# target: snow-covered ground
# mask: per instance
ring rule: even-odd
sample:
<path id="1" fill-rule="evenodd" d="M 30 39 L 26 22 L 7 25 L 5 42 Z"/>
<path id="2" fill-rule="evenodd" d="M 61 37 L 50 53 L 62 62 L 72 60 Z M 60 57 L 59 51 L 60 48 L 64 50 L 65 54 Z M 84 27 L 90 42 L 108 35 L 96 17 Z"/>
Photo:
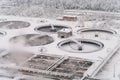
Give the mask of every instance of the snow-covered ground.
<path id="1" fill-rule="evenodd" d="M 40 54 L 40 48 L 43 47 L 47 50 L 46 51 L 45 53 L 60 55 L 65 55 L 69 56 L 82 58 L 87 59 L 94 62 L 95 64 L 89 69 L 92 69 L 88 71 L 89 74 L 93 74 L 91 73 L 95 71 L 93 70 L 100 65 L 105 58 L 110 55 L 113 50 L 118 46 L 120 40 L 118 36 L 112 36 L 114 35 L 108 36 L 103 36 L 99 38 L 96 38 L 92 36 L 82 35 L 77 33 L 78 30 L 83 28 L 75 27 L 77 24 L 77 22 L 59 21 L 54 20 L 50 19 L 32 18 L 17 17 L 11 16 L 1 16 L 0 19 L 7 19 L 8 21 L 11 20 L 26 21 L 31 23 L 30 27 L 26 28 L 16 29 L 11 30 L 9 29 L 0 29 L 2 31 L 8 32 L 7 33 L 7 35 L 2 37 L 0 37 L 0 48 L 2 49 L 6 49 L 8 51 L 15 50 L 19 50 L 24 51 L 31 52 L 35 54 Z M 57 34 L 45 33 L 40 32 L 40 33 L 37 32 L 33 29 L 39 26 L 50 24 L 50 23 L 55 24 L 65 25 L 71 27 L 73 31 L 73 36 L 69 38 L 68 39 L 82 38 L 93 39 L 102 42 L 104 44 L 104 48 L 101 50 L 96 52 L 90 53 L 72 53 L 64 51 L 58 48 L 57 44 L 62 41 L 66 39 L 61 39 L 57 37 Z M 52 37 L 53 37 L 54 41 L 53 43 L 47 45 L 41 46 L 29 47 L 25 47 L 22 45 L 11 44 L 9 41 L 12 37 L 25 34 L 32 34 L 30 33 L 35 34 L 47 34 Z M 120 61 L 120 55 L 119 57 L 120 52 L 118 51 L 116 55 L 113 56 L 113 57 L 108 64 L 106 64 L 104 68 L 99 72 L 97 76 L 94 77 L 101 78 L 107 80 L 113 80 L 115 76 L 115 80 L 117 80 L 118 77 L 120 77 L 120 73 L 119 68 L 120 64 L 119 59 Z M 95 22 L 85 22 L 85 26 L 86 28 L 91 27 L 93 27 L 94 23 Z M 119 29 L 112 28 L 119 34 L 120 34 Z M 11 80 L 13 79 L 1 78 L 0 76 L 0 80 Z M 45 20 L 48 21 L 44 23 L 40 22 L 41 20 Z M 1 70 L 0 72 L 3 74 L 4 71 Z M 6 75 L 8 75 L 7 73 Z"/>
<path id="2" fill-rule="evenodd" d="M 106 80 L 120 80 L 120 50 L 118 51 L 117 52 L 111 59 L 103 68 L 97 75 L 96 77 Z"/>

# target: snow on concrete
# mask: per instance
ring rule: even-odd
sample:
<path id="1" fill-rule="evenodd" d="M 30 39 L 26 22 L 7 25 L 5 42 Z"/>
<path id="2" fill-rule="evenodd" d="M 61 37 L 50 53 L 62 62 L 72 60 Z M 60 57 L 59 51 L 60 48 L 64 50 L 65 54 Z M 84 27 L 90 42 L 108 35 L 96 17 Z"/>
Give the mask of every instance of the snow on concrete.
<path id="1" fill-rule="evenodd" d="M 119 44 L 119 40 L 118 36 L 110 36 L 110 38 L 109 39 L 104 36 L 100 38 L 97 38 L 89 36 L 81 36 L 77 34 L 77 30 L 81 29 L 81 27 L 75 27 L 77 24 L 77 22 L 60 21 L 52 20 L 51 19 L 31 18 L 18 17 L 10 16 L 1 16 L 0 18 L 3 19 L 7 19 L 7 21 L 12 20 L 19 20 L 26 21 L 31 23 L 30 27 L 26 28 L 16 29 L 12 30 L 6 29 L 0 29 L 7 32 L 7 35 L 2 37 L 0 37 L 0 48 L 5 49 L 9 51 L 10 50 L 15 50 L 13 49 L 25 51 L 32 52 L 36 54 L 39 54 L 40 52 L 40 47 L 44 47 L 47 51 L 46 53 L 52 54 L 63 55 L 72 56 L 82 58 L 88 59 L 96 63 L 100 63 L 101 61 L 102 60 L 108 56 L 111 51 Z M 104 44 L 104 48 L 100 51 L 95 52 L 91 53 L 71 53 L 63 51 L 58 48 L 57 44 L 66 39 L 61 39 L 57 37 L 57 34 L 48 34 L 53 37 L 55 41 L 52 43 L 47 45 L 41 46 L 29 47 L 25 47 L 18 45 L 11 45 L 9 42 L 9 40 L 10 38 L 18 35 L 29 34 L 33 33 L 34 34 L 46 34 L 44 33 L 38 33 L 33 29 L 40 25 L 45 25 L 50 23 L 50 22 L 55 24 L 59 24 L 66 25 L 72 28 L 73 32 L 73 36 L 67 39 L 81 38 L 85 38 L 92 39 L 102 42 Z M 113 80 L 114 76 L 113 74 L 114 70 L 114 65 L 115 67 L 115 80 L 117 80 L 120 76 L 119 65 L 120 67 L 119 61 L 120 57 L 118 57 L 120 53 L 120 52 L 118 52 L 111 61 L 112 62 L 108 63 L 96 77 L 106 79 Z M 85 27 L 93 27 L 94 23 L 95 22 L 85 22 Z M 0 78 L 0 80 L 12 80 L 10 79 L 4 78 Z M 114 28 L 114 30 L 118 32 L 118 34 L 120 34 L 119 30 Z M 44 23 L 40 22 L 42 20 L 47 20 Z M 109 72 L 109 75 L 105 75 L 108 74 Z M 118 61 L 117 63 L 115 62 Z"/>

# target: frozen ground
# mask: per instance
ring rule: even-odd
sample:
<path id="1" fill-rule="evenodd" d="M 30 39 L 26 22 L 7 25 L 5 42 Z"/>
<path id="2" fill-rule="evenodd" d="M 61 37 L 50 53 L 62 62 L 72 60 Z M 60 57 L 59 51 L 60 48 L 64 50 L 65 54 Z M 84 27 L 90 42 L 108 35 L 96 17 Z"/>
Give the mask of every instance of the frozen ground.
<path id="1" fill-rule="evenodd" d="M 105 66 L 104 68 L 103 66 L 103 68 L 98 74 L 96 77 L 97 77 L 104 80 L 120 80 L 120 50 L 118 51 L 117 52 Z"/>
<path id="2" fill-rule="evenodd" d="M 40 52 L 40 48 L 43 47 L 46 49 L 46 53 L 61 55 L 67 55 L 77 57 L 88 59 L 93 61 L 94 62 L 101 62 L 101 59 L 107 58 L 105 57 L 109 55 L 109 50 L 110 51 L 113 50 L 119 42 L 117 37 L 110 36 L 106 38 L 106 36 L 103 36 L 99 38 L 95 38 L 92 36 L 86 35 L 88 36 L 81 35 L 83 36 L 81 36 L 77 34 L 77 30 L 82 29 L 74 26 L 78 25 L 77 24 L 77 22 L 70 22 L 64 21 L 66 22 L 60 21 L 46 19 L 32 18 L 25 18 L 13 17 L 1 16 L 0 18 L 7 18 L 7 20 L 23 20 L 31 23 L 30 27 L 26 28 L 22 28 L 17 30 L 17 29 L 12 30 L 6 29 L 0 29 L 0 30 L 8 32 L 7 33 L 7 35 L 2 37 L 0 37 L 0 44 L 1 44 L 0 48 L 5 49 L 8 51 L 13 50 L 19 50 L 31 52 L 35 54 L 39 54 Z M 23 47 L 23 45 L 14 45 L 10 43 L 9 42 L 10 38 L 16 36 L 20 35 L 29 34 L 34 33 L 32 34 L 36 34 L 39 32 L 34 31 L 34 27 L 35 28 L 40 25 L 50 24 L 49 23 L 49 22 L 53 23 L 57 24 L 61 24 L 66 25 L 72 27 L 74 35 L 74 36 L 69 38 L 69 39 L 78 38 L 88 38 L 93 39 L 100 41 L 106 45 L 105 48 L 100 51 L 94 53 L 82 54 L 71 53 L 63 51 L 59 49 L 58 50 L 57 44 L 61 41 L 66 40 L 64 39 L 57 38 L 57 35 L 55 34 L 48 34 L 51 36 L 54 38 L 55 42 L 48 45 L 41 46 L 29 47 Z M 113 56 L 113 57 L 98 74 L 96 77 L 99 78 L 101 78 L 105 80 L 113 80 L 115 77 L 115 80 L 119 80 L 118 77 L 120 77 L 120 73 L 119 69 L 120 65 L 120 51 L 118 51 L 116 55 Z M 27 57 L 31 56 L 31 54 L 29 55 L 23 54 L 26 57 L 23 57 L 21 56 L 22 54 L 18 55 L 16 54 L 13 56 L 12 54 L 12 57 L 16 57 L 15 58 L 16 61 L 14 62 L 15 61 L 14 60 L 10 61 L 11 62 L 12 62 L 15 63 L 16 62 L 19 63 L 19 61 L 24 62 L 23 60 Z M 8 75 L 8 78 L 0 77 L 0 80 L 14 80 L 10 78 L 9 79 L 9 74 L 7 74 L 7 72 L 1 70 L 0 73 Z M 94 22 L 85 22 L 85 27 L 93 27 Z M 42 23 L 41 20 L 47 20 L 48 22 Z M 119 29 L 113 28 L 115 30 L 120 34 Z M 49 33 L 39 33 L 40 34 L 47 34 Z M 18 56 L 21 59 L 17 59 Z M 11 64 L 11 66 L 15 65 L 15 64 Z M 4 60 L 2 60 L 3 62 L 4 64 Z M 12 71 L 11 74 L 13 74 Z M 108 52 L 106 52 L 107 50 Z M 20 75 L 19 73 L 18 75 Z M 9 63 L 9 60 L 8 62 Z"/>

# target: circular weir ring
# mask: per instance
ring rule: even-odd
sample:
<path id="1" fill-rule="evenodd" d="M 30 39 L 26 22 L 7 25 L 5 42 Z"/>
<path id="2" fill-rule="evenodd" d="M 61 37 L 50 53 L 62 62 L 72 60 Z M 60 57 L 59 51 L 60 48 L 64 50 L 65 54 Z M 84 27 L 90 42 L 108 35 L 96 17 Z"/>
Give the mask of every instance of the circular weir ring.
<path id="1" fill-rule="evenodd" d="M 35 28 L 35 31 L 40 32 L 45 32 L 54 33 L 64 28 L 71 28 L 69 27 L 64 25 L 60 25 L 54 24 L 52 25 L 46 25 L 40 26 Z M 53 26 L 53 27 L 52 28 L 52 26 Z"/>
<path id="2" fill-rule="evenodd" d="M 12 44 L 17 44 L 22 45 L 26 47 L 27 46 L 41 46 L 49 44 L 55 41 L 54 40 L 51 36 L 46 35 L 34 34 L 24 34 L 26 35 L 22 35 L 16 36 L 11 38 L 10 41 Z"/>
<path id="3" fill-rule="evenodd" d="M 91 32 L 96 32 L 94 31 L 100 32 L 104 32 L 110 34 L 117 34 L 117 32 L 111 29 L 107 29 L 95 28 L 83 28 L 85 29 L 81 29 L 77 31 L 78 33 Z"/>
<path id="4" fill-rule="evenodd" d="M 15 29 L 26 28 L 30 26 L 31 24 L 29 22 L 23 21 L 2 21 L 4 22 L 0 22 L 0 28 L 7 29 Z"/>
<path id="5" fill-rule="evenodd" d="M 88 53 L 95 52 L 101 50 L 104 46 L 104 44 L 98 41 L 90 39 L 74 39 L 78 42 L 82 42 L 80 43 L 83 44 L 82 48 L 83 46 L 83 50 L 77 50 L 79 49 L 75 47 L 78 46 L 77 43 L 76 44 L 73 40 L 69 39 L 68 40 L 60 41 L 62 42 L 58 43 L 58 48 L 62 49 L 61 50 L 73 53 Z M 96 48 L 94 49 L 90 49 L 90 47 L 91 47 L 93 46 Z M 89 46 L 87 49 L 87 44 Z M 85 47 L 86 47 L 86 48 L 85 49 Z M 88 50 L 89 49 L 91 50 Z"/>

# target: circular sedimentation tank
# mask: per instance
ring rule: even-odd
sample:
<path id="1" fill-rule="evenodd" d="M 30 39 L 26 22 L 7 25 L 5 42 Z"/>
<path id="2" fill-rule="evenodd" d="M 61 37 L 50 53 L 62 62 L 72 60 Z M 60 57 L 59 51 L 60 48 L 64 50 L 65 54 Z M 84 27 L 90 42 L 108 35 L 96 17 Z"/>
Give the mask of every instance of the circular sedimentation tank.
<path id="1" fill-rule="evenodd" d="M 0 28 L 5 29 L 15 29 L 26 28 L 30 26 L 31 24 L 29 22 L 21 21 L 2 21 L 4 22 L 0 22 Z"/>
<path id="2" fill-rule="evenodd" d="M 117 32 L 111 29 L 107 29 L 95 28 L 83 28 L 85 29 L 81 29 L 77 31 L 78 33 L 82 35 L 82 34 L 91 35 L 95 35 L 95 37 L 99 37 L 99 35 L 104 36 L 108 36 L 112 35 L 117 34 Z"/>
<path id="3" fill-rule="evenodd" d="M 59 43 L 58 44 L 58 48 L 60 48 L 62 50 L 73 53 L 89 53 L 99 51 L 104 47 L 104 44 L 98 41 L 90 39 L 73 39 L 75 40 L 67 39 L 69 40 L 65 40 Z"/>
<path id="4" fill-rule="evenodd" d="M 34 34 L 24 34 L 26 35 L 21 35 L 13 37 L 10 39 L 10 43 L 15 44 L 19 44 L 25 46 L 40 46 L 49 44 L 55 41 L 54 40 L 51 36 L 46 35 Z"/>
<path id="5" fill-rule="evenodd" d="M 35 28 L 35 31 L 42 32 L 47 32 L 54 33 L 64 28 L 70 28 L 64 25 L 55 25 L 57 24 L 53 25 L 55 24 L 49 24 L 51 25 L 46 25 L 40 26 Z"/>

